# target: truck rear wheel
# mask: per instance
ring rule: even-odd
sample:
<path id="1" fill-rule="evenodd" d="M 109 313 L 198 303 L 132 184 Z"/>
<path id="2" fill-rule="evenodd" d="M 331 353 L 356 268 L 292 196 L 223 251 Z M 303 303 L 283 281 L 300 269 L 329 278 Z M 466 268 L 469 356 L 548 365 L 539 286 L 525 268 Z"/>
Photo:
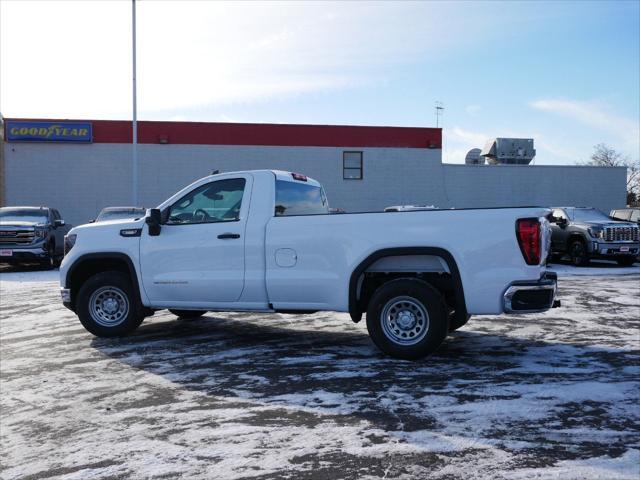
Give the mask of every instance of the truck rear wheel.
<path id="1" fill-rule="evenodd" d="M 124 273 L 116 271 L 109 271 L 96 274 L 91 277 L 83 284 L 78 293 L 76 304 L 76 311 L 83 326 L 91 333 L 100 337 L 112 337 L 125 335 L 136 329 L 141 323 L 144 317 L 138 307 L 138 302 L 129 278 Z"/>
<path id="2" fill-rule="evenodd" d="M 370 301 L 367 312 L 367 329 L 374 343 L 384 352 L 397 358 L 408 359 L 417 359 L 433 353 L 440 345 L 447 335 L 448 323 L 446 306 L 442 295 L 430 285 L 424 281 L 412 279 L 397 279 L 384 284 L 375 292 Z"/>
<path id="3" fill-rule="evenodd" d="M 194 319 L 200 317 L 208 311 L 200 310 L 187 310 L 173 309 L 169 309 L 170 312 L 178 317 L 188 319 Z"/>

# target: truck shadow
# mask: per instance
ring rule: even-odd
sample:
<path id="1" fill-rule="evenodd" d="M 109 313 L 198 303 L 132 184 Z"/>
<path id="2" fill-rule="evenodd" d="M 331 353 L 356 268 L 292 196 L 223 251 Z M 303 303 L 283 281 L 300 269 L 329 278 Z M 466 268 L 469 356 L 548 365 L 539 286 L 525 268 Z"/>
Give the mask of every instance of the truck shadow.
<path id="1" fill-rule="evenodd" d="M 397 360 L 383 355 L 377 350 L 361 327 L 302 317 L 271 315 L 231 315 L 224 319 L 210 314 L 197 321 L 156 321 L 142 326 L 135 335 L 121 339 L 94 339 L 91 347 L 124 364 L 160 376 L 184 388 L 204 393 L 209 397 L 233 399 L 251 410 L 257 403 L 263 407 L 243 421 L 255 424 L 268 420 L 274 410 L 295 407 L 302 423 L 318 422 L 317 415 L 339 416 L 341 422 L 368 422 L 386 432 L 453 431 L 470 439 L 485 438 L 530 442 L 532 447 L 547 449 L 550 439 L 540 440 L 540 429 L 596 428 L 621 432 L 616 441 L 604 438 L 585 443 L 566 435 L 560 435 L 552 441 L 572 448 L 547 451 L 545 455 L 567 458 L 588 450 L 618 454 L 625 451 L 625 432 L 638 431 L 637 409 L 620 396 L 619 389 L 607 385 L 632 383 L 630 366 L 638 363 L 638 351 L 532 339 L 509 334 L 508 330 L 525 326 L 527 321 L 500 319 L 502 332 L 460 331 L 451 335 L 434 355 L 416 362 Z M 152 405 L 159 400 L 151 397 L 136 406 Z M 587 414 L 587 409 L 599 408 L 599 415 Z M 475 431 L 482 424 L 483 432 Z"/>

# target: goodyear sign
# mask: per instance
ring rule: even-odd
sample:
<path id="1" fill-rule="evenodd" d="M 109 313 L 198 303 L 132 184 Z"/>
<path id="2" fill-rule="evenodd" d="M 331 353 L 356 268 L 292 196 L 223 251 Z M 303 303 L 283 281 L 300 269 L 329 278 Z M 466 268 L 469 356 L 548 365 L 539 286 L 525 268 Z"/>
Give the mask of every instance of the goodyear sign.
<path id="1" fill-rule="evenodd" d="M 7 120 L 5 124 L 5 137 L 7 141 L 20 142 L 92 142 L 92 126 L 91 122 L 62 122 L 40 121 L 15 121 Z"/>

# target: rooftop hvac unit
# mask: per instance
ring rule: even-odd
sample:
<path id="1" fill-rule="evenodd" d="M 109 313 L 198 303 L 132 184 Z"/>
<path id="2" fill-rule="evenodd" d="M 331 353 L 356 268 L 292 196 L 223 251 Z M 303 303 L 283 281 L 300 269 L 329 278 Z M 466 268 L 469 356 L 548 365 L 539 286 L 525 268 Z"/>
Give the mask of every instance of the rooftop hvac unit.
<path id="1" fill-rule="evenodd" d="M 489 164 L 496 165 L 503 164 L 528 165 L 533 159 L 536 153 L 534 146 L 533 139 L 509 138 L 496 138 L 488 141 L 485 145 L 480 154 Z"/>
<path id="2" fill-rule="evenodd" d="M 465 164 L 470 165 L 485 165 L 485 158 L 481 156 L 481 148 L 472 148 L 466 155 L 465 160 Z"/>

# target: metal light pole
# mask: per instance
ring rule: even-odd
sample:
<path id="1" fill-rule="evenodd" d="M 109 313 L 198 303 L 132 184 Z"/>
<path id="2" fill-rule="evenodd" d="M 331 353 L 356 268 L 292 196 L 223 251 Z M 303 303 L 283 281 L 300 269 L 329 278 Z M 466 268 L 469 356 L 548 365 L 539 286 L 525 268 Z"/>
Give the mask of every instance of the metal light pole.
<path id="1" fill-rule="evenodd" d="M 439 119 L 442 114 L 443 114 L 444 106 L 442 102 L 438 101 L 437 100 L 434 104 L 434 108 L 436 120 L 436 128 L 440 127 L 439 126 Z"/>
<path id="2" fill-rule="evenodd" d="M 132 139 L 132 206 L 138 206 L 138 169 L 137 146 L 137 95 L 136 72 L 136 0 L 132 0 L 132 57 L 133 61 L 132 70 L 133 106 Z"/>

